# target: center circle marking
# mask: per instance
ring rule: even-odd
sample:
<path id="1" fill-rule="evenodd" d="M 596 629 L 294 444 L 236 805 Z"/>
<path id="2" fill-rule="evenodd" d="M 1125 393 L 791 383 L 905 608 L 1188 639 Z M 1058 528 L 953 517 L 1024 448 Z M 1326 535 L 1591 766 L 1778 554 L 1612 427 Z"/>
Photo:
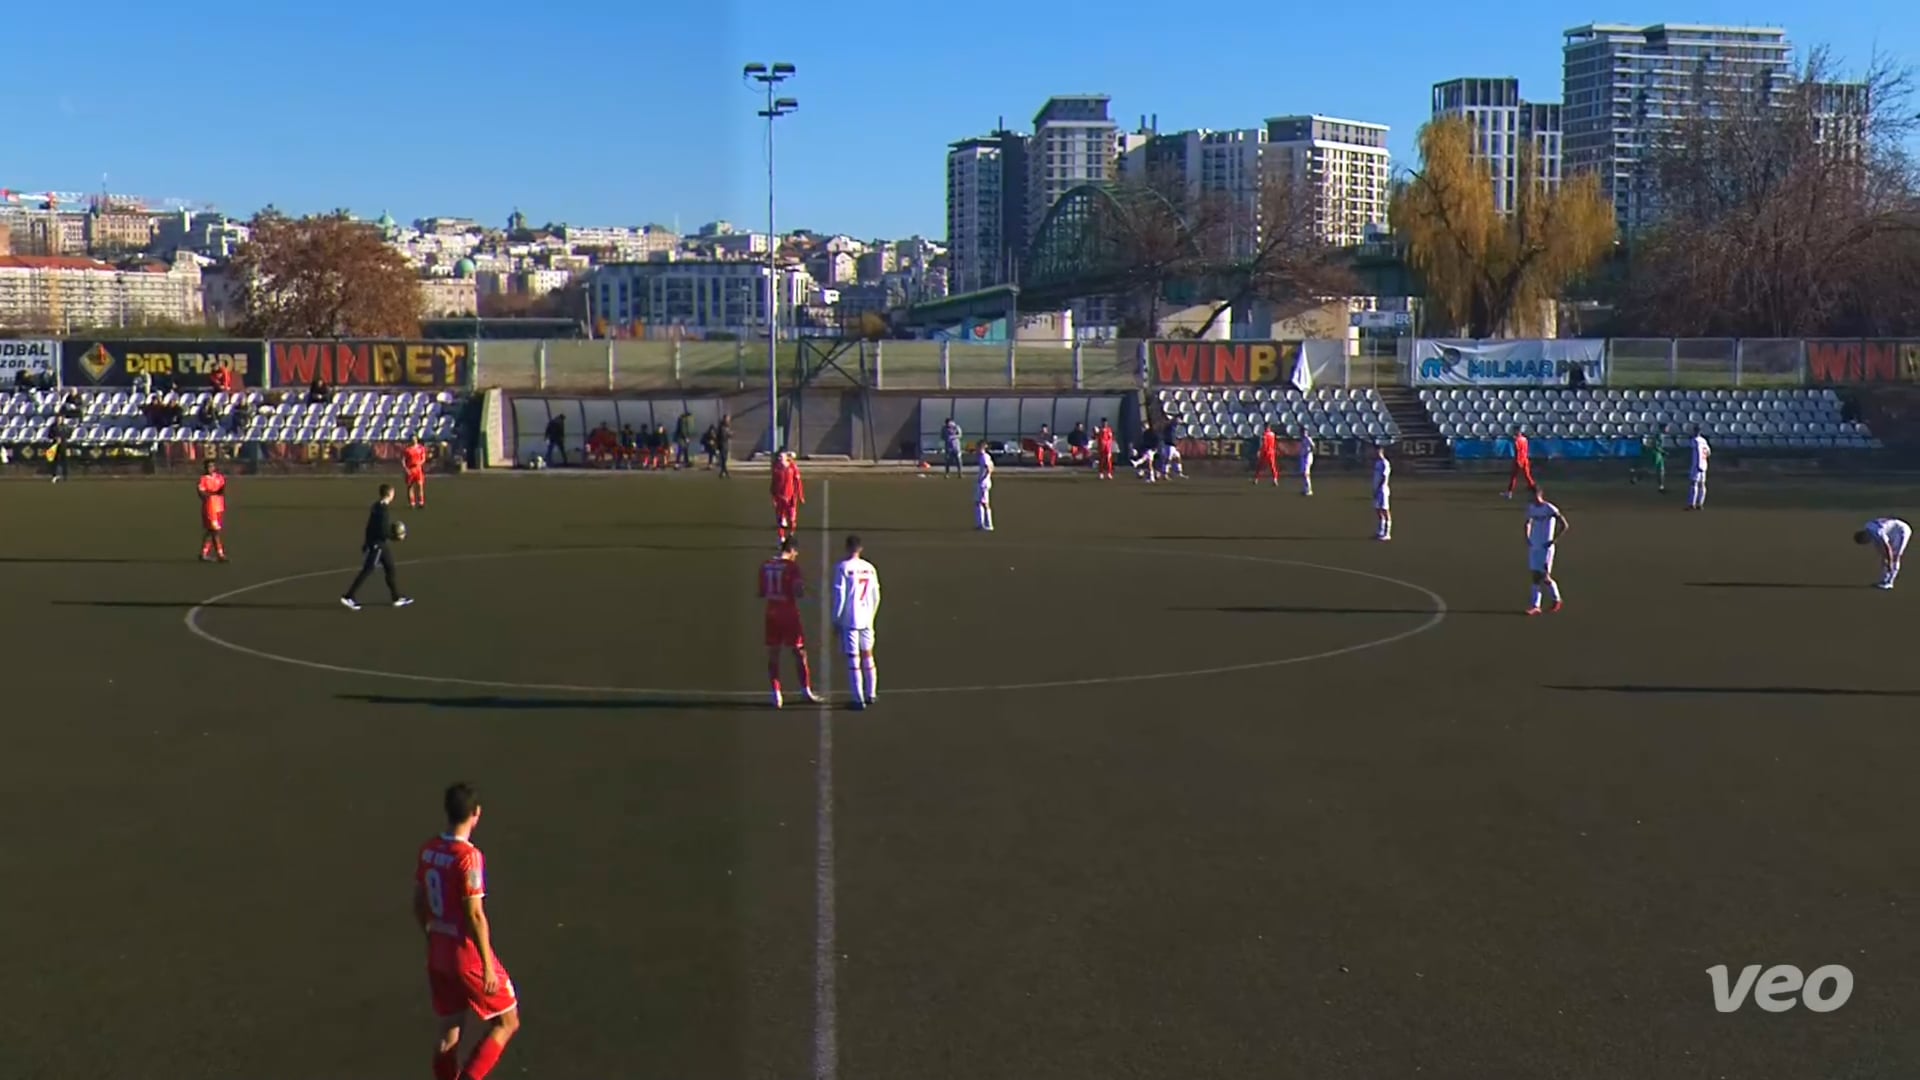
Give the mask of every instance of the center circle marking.
<path id="1" fill-rule="evenodd" d="M 1010 692 L 1137 683 L 1208 677 L 1290 666 L 1352 654 L 1400 642 L 1438 627 L 1450 612 L 1443 596 L 1416 583 L 1368 571 L 1268 556 L 1189 550 L 1177 553 L 1184 557 L 1302 568 L 1383 582 L 1421 594 L 1432 604 L 1425 620 L 1414 627 L 1362 642 L 1301 655 L 1182 670 L 1015 683 L 893 688 L 888 696 Z M 257 649 L 221 637 L 201 625 L 201 613 L 235 597 L 304 580 L 354 573 L 357 566 L 288 575 L 238 587 L 204 599 L 187 611 L 182 621 L 188 632 L 217 647 L 248 657 L 324 672 L 426 684 L 462 686 L 485 689 L 689 699 L 756 700 L 766 696 L 764 691 L 655 688 L 519 682 L 407 673 L 334 664 Z M 631 544 L 590 547 L 478 553 L 429 557 L 409 562 L 415 566 L 598 552 L 648 550 Z M 1168 549 L 1104 547 L 1089 550 L 1157 558 L 1172 553 Z M 1002 550 L 1053 550 L 1045 545 L 995 545 Z M 905 548 L 964 547 L 968 545 L 933 543 L 890 545 Z"/>

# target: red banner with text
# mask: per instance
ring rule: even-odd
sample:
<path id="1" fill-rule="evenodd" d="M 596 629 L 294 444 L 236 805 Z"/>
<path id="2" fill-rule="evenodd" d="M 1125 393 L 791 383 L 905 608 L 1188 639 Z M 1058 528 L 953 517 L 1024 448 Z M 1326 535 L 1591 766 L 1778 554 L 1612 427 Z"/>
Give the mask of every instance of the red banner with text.
<path id="1" fill-rule="evenodd" d="M 319 379 L 333 386 L 349 388 L 466 388 L 470 379 L 473 347 L 469 342 L 381 340 L 294 340 L 269 343 L 273 385 L 280 387 L 305 386 Z"/>
<path id="2" fill-rule="evenodd" d="M 1154 384 L 1162 386 L 1252 386 L 1284 383 L 1290 378 L 1301 349 L 1300 341 L 1209 341 L 1176 339 L 1149 341 L 1150 373 Z"/>

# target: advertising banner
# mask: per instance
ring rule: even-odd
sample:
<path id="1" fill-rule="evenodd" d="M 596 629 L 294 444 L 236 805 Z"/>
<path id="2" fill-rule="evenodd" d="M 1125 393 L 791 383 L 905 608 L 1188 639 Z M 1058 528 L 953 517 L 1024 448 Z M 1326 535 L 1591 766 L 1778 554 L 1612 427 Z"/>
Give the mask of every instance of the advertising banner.
<path id="1" fill-rule="evenodd" d="M 1183 438 L 1175 441 L 1183 458 L 1195 460 L 1253 460 L 1259 442 L 1257 438 L 1225 438 L 1209 439 Z M 1389 444 L 1389 455 L 1398 459 L 1424 459 L 1451 455 L 1451 450 L 1446 439 L 1437 436 L 1402 440 Z M 1345 439 L 1321 439 L 1314 442 L 1316 456 L 1323 458 L 1357 458 L 1373 455 L 1377 444 L 1369 440 Z M 1282 438 L 1276 442 L 1281 458 L 1298 458 L 1300 450 L 1300 441 Z"/>
<path id="2" fill-rule="evenodd" d="M 1454 341 L 1421 339 L 1414 343 L 1412 383 L 1423 386 L 1540 386 L 1567 385 L 1571 369 L 1578 365 L 1593 386 L 1605 383 L 1605 340 L 1595 339 L 1483 341 Z"/>
<path id="3" fill-rule="evenodd" d="M 20 372 L 30 372 L 36 375 L 52 376 L 59 372 L 60 343 L 53 340 L 0 340 L 0 386 L 11 386 Z"/>
<path id="4" fill-rule="evenodd" d="M 1531 456 L 1541 459 L 1584 460 L 1635 458 L 1643 451 L 1640 439 L 1604 438 L 1536 438 L 1530 441 Z M 1496 439 L 1455 439 L 1452 449 L 1454 454 L 1460 460 L 1512 459 L 1513 448 L 1511 439 Z"/>
<path id="5" fill-rule="evenodd" d="M 268 344 L 272 358 L 273 386 L 285 388 L 308 386 L 317 378 L 339 388 L 425 388 L 467 387 L 474 351 L 470 342 L 381 340 L 276 340 Z"/>
<path id="6" fill-rule="evenodd" d="M 212 372 L 224 368 L 234 373 L 237 385 L 255 388 L 265 386 L 264 342 L 240 340 L 128 339 L 99 341 L 68 339 L 59 346 L 63 383 L 72 386 L 129 387 L 140 374 L 151 376 L 157 388 L 198 389 L 209 386 Z"/>
<path id="7" fill-rule="evenodd" d="M 1240 386 L 1283 385 L 1293 378 L 1302 347 L 1300 341 L 1214 341 L 1173 339 L 1149 341 L 1149 376 L 1154 386 Z"/>
<path id="8" fill-rule="evenodd" d="M 1880 340 L 1808 340 L 1805 344 L 1809 381 L 1815 384 L 1876 384 L 1920 382 L 1920 340 Z"/>

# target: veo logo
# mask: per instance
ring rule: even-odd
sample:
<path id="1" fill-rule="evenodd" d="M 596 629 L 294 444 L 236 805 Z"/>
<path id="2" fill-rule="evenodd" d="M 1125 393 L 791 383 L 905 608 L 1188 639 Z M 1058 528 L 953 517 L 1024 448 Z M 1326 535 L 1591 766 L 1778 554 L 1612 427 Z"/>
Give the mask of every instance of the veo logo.
<path id="1" fill-rule="evenodd" d="M 1792 1010 L 1798 998 L 1810 1011 L 1824 1013 L 1836 1010 L 1850 998 L 1855 979 L 1849 969 L 1840 965 L 1823 965 L 1806 976 L 1794 965 L 1778 965 L 1765 969 L 1756 964 L 1746 966 L 1731 987 L 1728 981 L 1730 970 L 1727 965 L 1717 965 L 1706 970 L 1711 978 L 1716 1010 L 1722 1013 L 1737 1012 L 1751 992 L 1754 1001 L 1762 1010 L 1777 1013 Z"/>

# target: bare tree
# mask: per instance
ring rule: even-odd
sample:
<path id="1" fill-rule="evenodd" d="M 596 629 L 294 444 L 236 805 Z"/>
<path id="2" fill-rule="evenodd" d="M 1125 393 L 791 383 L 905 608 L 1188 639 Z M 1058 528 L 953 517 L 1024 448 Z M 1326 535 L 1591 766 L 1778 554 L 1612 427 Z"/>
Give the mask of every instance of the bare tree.
<path id="1" fill-rule="evenodd" d="M 1306 182 L 1271 174 L 1264 179 L 1252 205 L 1237 201 L 1222 217 L 1228 227 L 1214 235 L 1216 258 L 1210 261 L 1209 278 L 1221 298 L 1194 335 L 1203 336 L 1217 320 L 1235 308 L 1259 300 L 1273 305 L 1283 316 L 1297 314 L 1329 299 L 1355 296 L 1360 290 L 1343 251 L 1325 240 L 1317 194 Z"/>
<path id="2" fill-rule="evenodd" d="M 1916 212 L 1915 170 L 1904 146 L 1915 130 L 1910 72 L 1876 57 L 1859 81 L 1840 82 L 1831 55 L 1820 49 L 1790 81 L 1724 78 L 1696 83 L 1690 109 L 1650 148 L 1644 188 L 1654 223 L 1635 239 L 1621 314 L 1630 325 L 1661 334 L 1794 337 L 1861 332 L 1900 332 L 1920 325 L 1920 279 L 1889 269 L 1920 266 L 1920 213 Z"/>

